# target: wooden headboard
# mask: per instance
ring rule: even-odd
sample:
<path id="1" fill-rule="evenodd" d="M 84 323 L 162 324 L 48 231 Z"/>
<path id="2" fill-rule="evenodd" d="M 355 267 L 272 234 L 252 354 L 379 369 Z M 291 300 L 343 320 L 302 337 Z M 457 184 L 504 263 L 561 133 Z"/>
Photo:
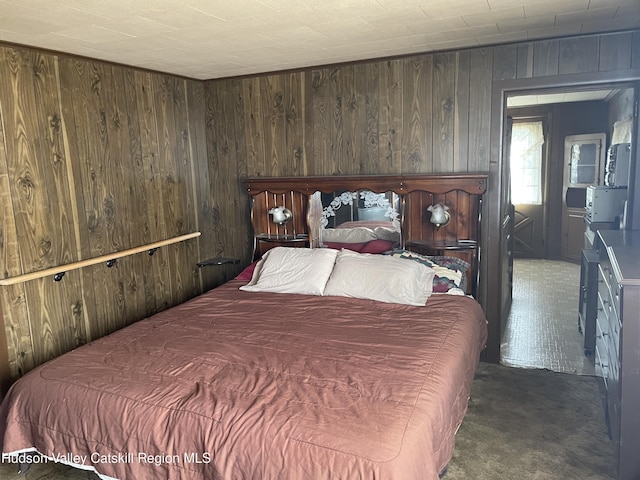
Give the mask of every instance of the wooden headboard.
<path id="1" fill-rule="evenodd" d="M 254 233 L 254 258 L 258 258 L 267 250 L 277 245 L 317 247 L 321 224 L 322 206 L 319 193 L 325 193 L 366 189 L 379 193 L 391 191 L 399 195 L 402 200 L 401 228 L 404 248 L 428 254 L 455 256 L 467 260 L 473 266 L 468 273 L 468 293 L 476 293 L 479 263 L 480 247 L 481 202 L 487 186 L 487 174 L 441 174 L 437 175 L 360 176 L 274 177 L 246 178 L 242 181 L 252 199 L 251 220 Z M 438 229 L 429 221 L 430 217 L 427 207 L 437 203 L 448 205 L 451 223 Z M 273 222 L 269 211 L 276 206 L 284 206 L 293 212 L 293 219 L 284 225 L 278 225 Z"/>

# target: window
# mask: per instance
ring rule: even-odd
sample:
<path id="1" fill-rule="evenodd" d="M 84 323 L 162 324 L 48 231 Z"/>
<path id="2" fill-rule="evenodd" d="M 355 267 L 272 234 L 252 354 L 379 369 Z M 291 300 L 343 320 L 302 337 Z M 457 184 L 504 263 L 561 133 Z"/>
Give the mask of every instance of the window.
<path id="1" fill-rule="evenodd" d="M 542 205 L 542 147 L 544 143 L 544 138 L 542 121 L 532 121 L 530 122 L 514 122 L 512 129 L 512 134 L 510 155 L 511 177 L 511 198 L 513 204 Z"/>

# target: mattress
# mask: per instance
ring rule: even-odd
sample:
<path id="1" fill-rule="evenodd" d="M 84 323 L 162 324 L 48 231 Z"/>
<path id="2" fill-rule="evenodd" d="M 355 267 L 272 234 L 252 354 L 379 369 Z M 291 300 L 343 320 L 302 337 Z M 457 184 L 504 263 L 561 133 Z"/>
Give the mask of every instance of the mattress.
<path id="1" fill-rule="evenodd" d="M 422 480 L 436 479 L 452 457 L 456 432 L 466 412 L 474 372 L 487 335 L 486 320 L 478 303 L 471 297 L 433 294 L 424 307 L 391 304 L 353 298 L 246 292 L 237 290 L 244 282 L 234 280 L 207 293 L 70 352 L 35 369 L 15 383 L 4 400 L 0 414 L 0 432 L 3 454 L 36 451 L 48 458 L 95 471 L 104 478 L 131 479 L 355 479 Z"/>

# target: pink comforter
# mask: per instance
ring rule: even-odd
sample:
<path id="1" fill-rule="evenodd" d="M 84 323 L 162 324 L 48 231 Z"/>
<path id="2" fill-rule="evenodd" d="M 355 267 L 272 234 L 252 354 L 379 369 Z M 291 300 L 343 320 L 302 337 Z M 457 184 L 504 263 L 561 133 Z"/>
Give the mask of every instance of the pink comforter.
<path id="1" fill-rule="evenodd" d="M 15 384 L 3 402 L 0 417 L 0 434 L 4 454 L 33 448 L 50 458 L 91 467 L 104 476 L 133 480 L 156 479 L 359 479 L 414 480 L 436 479 L 452 456 L 455 432 L 463 418 L 478 357 L 486 339 L 486 320 L 477 302 L 467 297 L 434 294 L 423 308 L 344 298 L 244 292 L 237 290 L 242 282 L 232 281 L 222 287 L 75 350 L 32 371 Z"/>

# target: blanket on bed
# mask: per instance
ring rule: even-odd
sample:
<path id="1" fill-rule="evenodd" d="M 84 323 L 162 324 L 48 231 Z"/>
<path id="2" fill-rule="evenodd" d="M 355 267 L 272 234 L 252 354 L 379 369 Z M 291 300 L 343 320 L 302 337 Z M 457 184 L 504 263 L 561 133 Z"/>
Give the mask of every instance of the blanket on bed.
<path id="1" fill-rule="evenodd" d="M 105 478 L 133 479 L 341 479 L 434 480 L 447 464 L 454 449 L 454 435 L 466 411 L 473 375 L 487 334 L 485 317 L 478 303 L 470 297 L 433 294 L 424 308 L 339 297 L 239 292 L 240 281 L 232 281 L 205 294 L 68 353 L 30 372 L 14 385 L 1 406 L 0 426 L 3 454 L 34 450 L 54 460 L 94 470 Z"/>

